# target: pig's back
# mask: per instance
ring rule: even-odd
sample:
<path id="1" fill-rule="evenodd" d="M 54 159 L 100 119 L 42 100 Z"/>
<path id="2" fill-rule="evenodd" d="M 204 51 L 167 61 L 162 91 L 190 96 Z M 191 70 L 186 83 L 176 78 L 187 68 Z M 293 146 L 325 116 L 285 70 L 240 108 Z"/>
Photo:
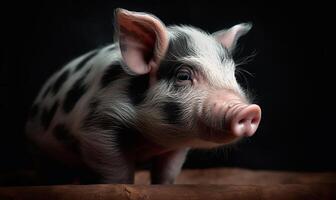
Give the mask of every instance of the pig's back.
<path id="1" fill-rule="evenodd" d="M 32 106 L 26 126 L 26 131 L 28 138 L 32 140 L 38 147 L 57 156 L 63 154 L 67 159 L 72 160 L 71 155 L 68 150 L 76 151 L 79 134 L 81 123 L 89 111 L 90 104 L 95 103 L 92 101 L 96 96 L 103 95 L 110 82 L 114 72 L 120 72 L 120 51 L 117 45 L 113 44 L 101 49 L 94 50 L 75 59 L 70 62 L 50 77 L 40 91 Z"/>

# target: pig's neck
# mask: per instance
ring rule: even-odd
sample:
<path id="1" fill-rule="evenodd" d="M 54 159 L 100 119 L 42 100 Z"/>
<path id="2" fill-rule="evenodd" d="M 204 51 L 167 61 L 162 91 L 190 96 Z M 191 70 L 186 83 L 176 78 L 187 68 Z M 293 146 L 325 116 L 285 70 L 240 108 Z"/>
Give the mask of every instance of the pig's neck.
<path id="1" fill-rule="evenodd" d="M 134 158 L 135 161 L 138 162 L 144 162 L 149 160 L 158 155 L 171 151 L 172 149 L 167 148 L 152 142 L 152 141 L 149 140 L 142 136 L 143 135 L 139 133 L 134 136 L 135 137 L 134 148 L 132 148 L 132 152 L 130 152 Z"/>

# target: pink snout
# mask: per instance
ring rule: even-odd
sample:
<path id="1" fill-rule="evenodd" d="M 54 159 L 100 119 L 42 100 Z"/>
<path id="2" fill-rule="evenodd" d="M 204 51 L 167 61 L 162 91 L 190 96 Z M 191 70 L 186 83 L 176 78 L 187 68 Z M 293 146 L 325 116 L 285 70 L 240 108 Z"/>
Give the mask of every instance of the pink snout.
<path id="1" fill-rule="evenodd" d="M 245 98 L 238 95 L 232 92 L 228 91 L 217 91 L 208 96 L 205 102 L 201 115 L 204 124 L 206 128 L 201 131 L 205 133 L 201 135 L 203 139 L 217 142 L 222 143 L 227 143 L 230 139 L 234 139 L 242 137 L 248 137 L 253 135 L 256 131 L 260 123 L 261 119 L 261 109 L 258 105 L 254 104 L 250 104 Z"/>
<path id="2" fill-rule="evenodd" d="M 232 117 L 229 123 L 230 123 L 230 127 L 232 134 L 239 137 L 242 136 L 252 136 L 256 131 L 260 122 L 261 118 L 261 110 L 259 106 L 254 104 L 250 105 L 249 105 L 241 110 L 233 116 Z"/>

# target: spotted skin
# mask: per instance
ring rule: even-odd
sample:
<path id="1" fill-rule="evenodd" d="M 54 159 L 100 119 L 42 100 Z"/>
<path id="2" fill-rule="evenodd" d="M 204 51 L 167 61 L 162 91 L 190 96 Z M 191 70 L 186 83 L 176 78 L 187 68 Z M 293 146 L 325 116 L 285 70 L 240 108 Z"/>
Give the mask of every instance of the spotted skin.
<path id="1" fill-rule="evenodd" d="M 117 80 L 124 72 L 119 64 L 112 64 L 106 69 L 101 79 L 101 87 L 104 88 L 108 86 L 111 82 Z"/>
<path id="2" fill-rule="evenodd" d="M 145 94 L 149 86 L 149 76 L 147 75 L 141 75 L 143 76 L 132 77 L 129 84 L 128 89 L 128 97 L 131 101 L 133 105 L 137 105 L 141 103 L 145 97 Z"/>
<path id="3" fill-rule="evenodd" d="M 70 71 L 66 70 L 58 77 L 53 85 L 51 90 L 53 94 L 56 94 L 58 92 L 62 85 L 68 77 L 69 76 L 69 72 Z"/>
<path id="4" fill-rule="evenodd" d="M 67 93 L 64 100 L 63 105 L 63 109 L 65 113 L 67 113 L 71 112 L 71 111 L 78 101 L 85 93 L 87 89 L 87 87 L 83 82 L 84 77 L 76 81 L 75 83 Z"/>
<path id="5" fill-rule="evenodd" d="M 182 105 L 181 105 L 178 103 L 173 101 L 169 101 L 162 105 L 163 114 L 164 112 L 165 114 L 167 123 L 177 125 L 183 125 L 183 120 L 180 118 L 184 115 L 182 115 L 183 109 Z"/>
<path id="6" fill-rule="evenodd" d="M 78 71 L 86 65 L 88 61 L 90 61 L 93 57 L 97 55 L 98 51 L 99 50 L 96 50 L 92 52 L 79 62 L 75 68 L 74 72 L 75 71 L 76 72 Z"/>

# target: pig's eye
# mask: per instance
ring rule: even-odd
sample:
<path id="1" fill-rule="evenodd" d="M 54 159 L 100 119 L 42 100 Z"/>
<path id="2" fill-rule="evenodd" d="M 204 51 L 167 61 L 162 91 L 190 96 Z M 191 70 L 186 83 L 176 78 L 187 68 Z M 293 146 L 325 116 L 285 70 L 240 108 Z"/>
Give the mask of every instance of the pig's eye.
<path id="1" fill-rule="evenodd" d="M 190 70 L 184 69 L 180 70 L 179 70 L 176 75 L 176 78 L 178 82 L 180 82 L 191 81 L 192 80 L 192 76 Z"/>
<path id="2" fill-rule="evenodd" d="M 181 72 L 177 74 L 177 79 L 181 81 L 191 80 L 191 77 L 189 73 L 185 72 Z"/>

